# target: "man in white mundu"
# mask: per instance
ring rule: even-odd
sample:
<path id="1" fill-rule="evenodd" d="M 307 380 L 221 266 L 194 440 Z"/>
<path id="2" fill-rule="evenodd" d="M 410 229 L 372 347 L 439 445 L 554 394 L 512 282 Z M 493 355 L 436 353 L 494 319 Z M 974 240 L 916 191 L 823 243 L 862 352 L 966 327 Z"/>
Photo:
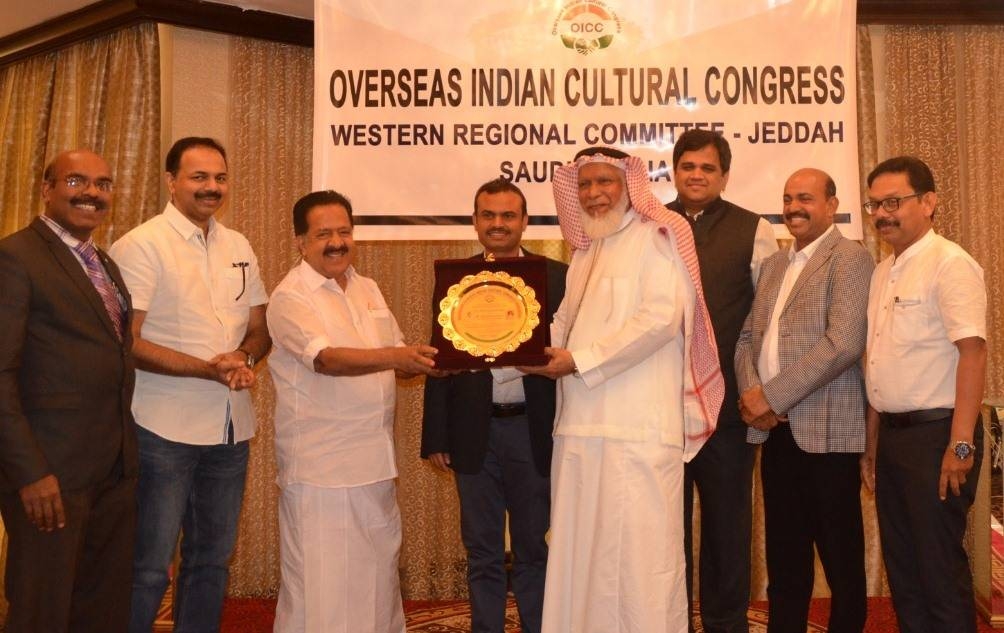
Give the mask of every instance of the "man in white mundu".
<path id="1" fill-rule="evenodd" d="M 652 194 L 641 160 L 603 147 L 584 151 L 554 175 L 554 193 L 563 236 L 576 249 L 568 273 L 566 295 L 553 322 L 549 365 L 522 370 L 559 378 L 552 481 L 551 546 L 547 568 L 542 631 L 546 633 L 679 633 L 687 630 L 688 616 L 682 531 L 683 465 L 712 433 L 724 391 L 712 331 L 704 303 L 691 230 L 679 215 L 666 211 Z"/>
<path id="2" fill-rule="evenodd" d="M 278 469 L 281 584 L 274 628 L 275 633 L 405 633 L 398 567 L 402 531 L 394 484 L 397 474 L 393 438 L 396 375 L 433 374 L 435 348 L 424 345 L 405 346 L 397 323 L 375 282 L 356 272 L 351 202 L 336 191 L 317 191 L 302 197 L 294 206 L 293 225 L 302 259 L 276 287 L 267 311 L 267 324 L 276 344 L 269 364 L 276 388 L 275 444 Z"/>

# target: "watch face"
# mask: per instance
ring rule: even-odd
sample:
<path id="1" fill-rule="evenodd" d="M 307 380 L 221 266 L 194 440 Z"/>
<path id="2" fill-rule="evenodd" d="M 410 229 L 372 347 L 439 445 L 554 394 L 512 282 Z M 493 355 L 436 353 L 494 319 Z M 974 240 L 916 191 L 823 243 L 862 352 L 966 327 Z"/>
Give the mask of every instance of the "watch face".
<path id="1" fill-rule="evenodd" d="M 973 453 L 974 447 L 966 442 L 960 442 L 955 445 L 954 450 L 955 455 L 960 459 L 966 459 Z"/>

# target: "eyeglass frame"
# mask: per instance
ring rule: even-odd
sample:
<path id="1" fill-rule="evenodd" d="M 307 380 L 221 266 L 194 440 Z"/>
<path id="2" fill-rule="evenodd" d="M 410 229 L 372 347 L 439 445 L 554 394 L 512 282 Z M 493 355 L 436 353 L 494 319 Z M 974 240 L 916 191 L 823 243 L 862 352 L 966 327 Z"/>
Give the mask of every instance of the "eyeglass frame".
<path id="1" fill-rule="evenodd" d="M 914 197 L 919 198 L 929 192 L 925 191 L 921 191 L 903 196 L 894 196 L 875 201 L 870 200 L 862 204 L 862 209 L 867 215 L 871 216 L 881 207 L 888 213 L 893 213 L 899 210 L 902 201 Z M 893 208 L 889 208 L 889 203 L 895 201 Z"/>
<path id="2" fill-rule="evenodd" d="M 94 181 L 84 176 L 77 174 L 70 174 L 61 179 L 69 189 L 79 190 L 86 190 L 89 185 L 93 184 L 95 188 L 103 193 L 112 193 L 114 189 L 114 184 L 111 179 L 101 178 Z M 54 182 L 58 179 L 54 178 L 50 182 Z M 80 181 L 75 183 L 72 181 Z"/>

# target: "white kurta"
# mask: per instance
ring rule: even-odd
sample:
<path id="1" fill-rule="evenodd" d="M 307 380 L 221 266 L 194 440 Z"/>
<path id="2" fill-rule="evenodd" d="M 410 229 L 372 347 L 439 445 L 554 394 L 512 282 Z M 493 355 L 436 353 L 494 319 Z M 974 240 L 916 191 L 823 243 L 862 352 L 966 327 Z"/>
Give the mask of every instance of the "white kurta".
<path id="1" fill-rule="evenodd" d="M 552 341 L 562 341 L 576 308 L 567 304 L 577 288 L 586 288 L 566 342 L 580 374 L 561 378 L 553 465 L 551 534 L 544 603 L 543 633 L 683 633 L 688 626 L 682 522 L 684 313 L 693 309 L 696 294 L 671 238 L 629 212 L 620 231 L 574 255 L 567 278 L 568 292 L 552 326 Z"/>
<path id="2" fill-rule="evenodd" d="M 269 365 L 276 388 L 275 442 L 281 491 L 279 520 L 282 579 L 274 629 L 275 633 L 405 633 L 398 566 L 402 525 L 396 499 L 393 429 L 395 398 L 394 372 L 390 370 L 362 376 L 327 376 L 314 372 L 313 359 L 326 347 L 374 348 L 402 345 L 402 335 L 375 283 L 350 269 L 345 291 L 302 261 L 275 289 L 266 316 L 275 347 Z"/>

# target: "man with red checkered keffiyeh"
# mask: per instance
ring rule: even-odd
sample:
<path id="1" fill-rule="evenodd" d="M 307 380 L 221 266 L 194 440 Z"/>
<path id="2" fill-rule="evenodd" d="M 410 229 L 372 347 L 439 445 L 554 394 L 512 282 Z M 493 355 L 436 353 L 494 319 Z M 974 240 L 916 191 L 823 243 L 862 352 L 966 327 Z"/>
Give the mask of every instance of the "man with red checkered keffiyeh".
<path id="1" fill-rule="evenodd" d="M 687 630 L 688 613 L 684 567 L 682 508 L 683 465 L 713 432 L 724 391 L 714 339 L 703 298 L 691 228 L 676 214 L 667 212 L 651 193 L 647 172 L 639 159 L 609 148 L 592 148 L 556 172 L 552 185 L 563 236 L 576 249 L 568 272 L 566 294 L 552 325 L 549 365 L 522 369 L 559 379 L 552 481 L 551 533 L 542 632 L 611 631 L 674 633 Z"/>

